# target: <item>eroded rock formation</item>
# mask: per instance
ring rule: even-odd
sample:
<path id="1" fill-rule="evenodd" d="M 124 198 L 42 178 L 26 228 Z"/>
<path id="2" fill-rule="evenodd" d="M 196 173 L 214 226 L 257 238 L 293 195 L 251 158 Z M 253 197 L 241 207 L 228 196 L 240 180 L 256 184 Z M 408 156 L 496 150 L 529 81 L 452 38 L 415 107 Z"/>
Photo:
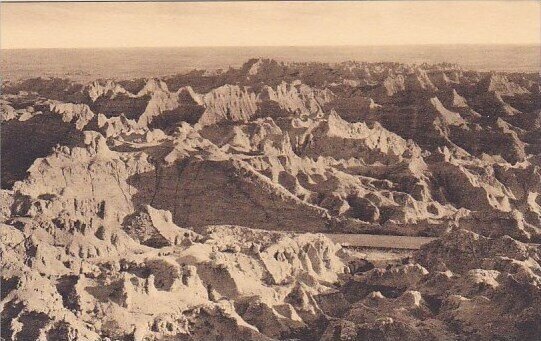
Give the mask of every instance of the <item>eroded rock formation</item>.
<path id="1" fill-rule="evenodd" d="M 285 340 L 456 340 L 475 339 L 538 340 L 541 336 L 541 272 L 538 243 L 541 239 L 541 142 L 539 75 L 478 73 L 445 64 L 414 66 L 391 63 L 281 63 L 266 59 L 253 59 L 240 68 L 221 72 L 195 71 L 162 79 L 100 80 L 86 85 L 63 79 L 31 79 L 5 84 L 0 105 L 2 113 L 2 198 L 0 236 L 2 240 L 2 338 L 17 340 Z M 373 263 L 365 253 L 339 247 L 321 233 L 367 233 L 438 237 L 413 254 L 393 262 Z"/>

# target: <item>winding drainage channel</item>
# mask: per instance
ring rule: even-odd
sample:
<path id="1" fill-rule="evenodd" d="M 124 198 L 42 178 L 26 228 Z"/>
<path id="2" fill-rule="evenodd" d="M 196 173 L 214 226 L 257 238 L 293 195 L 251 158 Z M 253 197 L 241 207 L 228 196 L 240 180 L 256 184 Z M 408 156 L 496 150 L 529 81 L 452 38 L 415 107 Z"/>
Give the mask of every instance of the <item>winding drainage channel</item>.
<path id="1" fill-rule="evenodd" d="M 429 237 L 396 236 L 388 235 L 355 234 L 326 234 L 324 235 L 334 242 L 340 244 L 344 247 L 359 247 L 366 248 L 389 249 L 418 250 L 423 245 L 439 238 Z"/>

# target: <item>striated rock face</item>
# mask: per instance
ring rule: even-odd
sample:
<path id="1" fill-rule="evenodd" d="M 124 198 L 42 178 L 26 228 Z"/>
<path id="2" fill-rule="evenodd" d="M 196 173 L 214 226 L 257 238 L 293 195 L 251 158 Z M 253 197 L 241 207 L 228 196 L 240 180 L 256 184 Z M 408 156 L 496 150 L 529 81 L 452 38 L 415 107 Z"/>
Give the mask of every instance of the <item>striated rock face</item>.
<path id="1" fill-rule="evenodd" d="M 503 74 L 496 74 L 492 73 L 483 80 L 481 81 L 480 85 L 485 91 L 490 92 L 495 92 L 501 95 L 506 96 L 513 96 L 518 95 L 529 94 L 530 92 L 526 89 L 515 83 L 509 80 L 507 76 Z"/>
<path id="2" fill-rule="evenodd" d="M 254 60 L 239 70 L 231 69 L 226 76 L 222 74 L 195 76 L 194 84 L 210 81 L 218 85 L 236 78 L 239 85 L 223 84 L 201 95 L 189 85 L 174 88 L 170 80 L 102 81 L 79 87 L 66 82 L 69 89 L 79 89 L 89 104 L 51 101 L 25 93 L 6 95 L 3 106 L 6 110 L 8 136 L 11 125 L 27 129 L 35 122 L 41 134 L 43 124 L 57 114 L 66 128 L 73 129 L 75 137 L 66 142 L 66 134 L 48 134 L 47 142 L 39 145 L 41 149 L 28 153 L 25 163 L 5 163 L 4 169 L 16 175 L 6 177 L 5 187 L 26 176 L 26 172 L 36 158 L 46 156 L 55 144 L 77 145 L 82 137 L 78 130 L 93 130 L 104 134 L 108 147 L 127 153 L 141 152 L 151 158 L 149 170 L 129 177 L 127 182 L 137 190 L 135 197 L 136 204 L 163 199 L 158 208 L 171 210 L 176 223 L 200 226 L 207 224 L 236 224 L 286 230 L 297 229 L 296 218 L 301 217 L 310 223 L 304 229 L 315 231 L 338 228 L 352 229 L 361 222 L 403 224 L 424 221 L 437 228 L 452 216 L 457 209 L 510 212 L 517 209 L 534 228 L 538 218 L 534 195 L 515 197 L 497 177 L 486 182 L 476 167 L 490 173 L 495 163 L 522 162 L 537 175 L 538 169 L 528 161 L 529 153 L 535 149 L 535 124 L 528 131 L 521 114 L 505 115 L 508 106 L 499 92 L 467 92 L 475 84 L 482 90 L 485 78 L 453 69 L 421 67 L 412 68 L 395 64 L 358 65 L 339 64 L 334 74 L 343 73 L 348 82 L 318 83 L 319 65 L 281 65 L 268 60 Z M 102 101 L 105 108 L 121 97 L 137 110 L 116 115 L 115 110 L 95 113 L 95 103 Z M 180 145 L 206 139 L 211 141 L 193 145 L 198 151 L 183 151 L 183 156 L 165 161 L 166 153 Z M 59 81 L 44 81 L 40 89 L 34 80 L 11 88 L 27 86 L 49 95 L 48 87 L 59 86 Z M 197 126 L 187 136 L 202 135 L 196 139 L 174 138 L 184 121 Z M 378 99 L 380 87 L 391 79 L 397 80 L 395 93 Z M 244 202 L 250 213 L 257 206 L 261 214 L 235 214 L 236 200 Z M 293 218 L 268 219 L 290 210 L 307 212 Z M 211 210 L 195 209 L 213 198 L 220 198 Z M 289 68 L 298 68 L 298 80 L 291 80 L 284 72 Z M 483 98 L 494 97 L 502 106 L 483 106 Z M 363 82 L 371 85 L 364 95 L 353 89 Z M 9 143 L 17 139 L 8 138 L 3 149 L 4 155 L 11 155 Z M 139 101 L 147 101 L 143 112 L 138 116 L 137 111 Z M 526 97 L 512 102 L 523 109 Z M 493 120 L 491 114 L 507 116 Z M 502 107 L 504 112 L 490 111 Z M 272 85 L 260 85 L 266 80 Z"/>
<path id="3" fill-rule="evenodd" d="M 200 122 L 204 125 L 209 125 L 217 123 L 221 121 L 238 121 L 245 122 L 254 115 L 257 109 L 256 104 L 256 96 L 253 92 L 249 92 L 245 89 L 242 89 L 238 86 L 227 85 L 216 89 L 205 95 L 203 99 L 206 105 L 206 109 L 201 118 Z"/>
<path id="4" fill-rule="evenodd" d="M 286 63 L 254 58 L 241 67 L 218 72 L 195 71 L 162 79 L 100 80 L 85 85 L 62 79 L 32 79 L 5 84 L 0 103 L 2 119 L 2 199 L 0 233 L 2 296 L 2 336 L 7 340 L 468 340 L 540 340 L 540 258 L 541 222 L 540 96 L 538 75 L 477 73 L 446 64 L 411 66 L 394 63 Z M 342 248 L 320 233 L 353 233 L 352 242 L 362 233 L 435 237 L 418 251 Z"/>
<path id="5" fill-rule="evenodd" d="M 316 115 L 323 115 L 322 106 L 334 99 L 334 94 L 328 89 L 321 90 L 312 88 L 299 82 L 289 84 L 282 82 L 275 89 L 269 86 L 264 86 L 259 93 L 255 93 L 246 88 L 242 89 L 237 86 L 225 85 L 210 92 L 203 97 L 206 109 L 199 121 L 202 125 L 210 125 L 225 121 L 246 122 L 253 118 L 264 116 L 275 117 L 295 115 L 307 116 Z"/>
<path id="6" fill-rule="evenodd" d="M 369 165 L 375 162 L 388 163 L 398 162 L 403 156 L 407 158 L 412 157 L 415 153 L 420 154 L 419 148 L 411 145 L 405 140 L 399 136 L 388 131 L 376 122 L 372 128 L 368 127 L 364 122 L 351 124 L 344 121 L 335 111 L 329 115 L 327 119 L 319 122 L 312 128 L 308 130 L 303 140 L 305 147 L 302 153 L 312 156 L 323 156 L 332 157 L 338 159 L 349 159 L 353 158 L 360 159 Z"/>
<path id="7" fill-rule="evenodd" d="M 484 93 L 475 99 L 475 105 L 478 109 L 480 113 L 484 114 L 486 116 L 506 117 L 518 115 L 522 112 L 513 107 L 503 99 L 501 94 L 495 91 Z"/>
<path id="8" fill-rule="evenodd" d="M 143 126 L 156 127 L 166 129 L 169 127 L 173 127 L 183 121 L 191 123 L 196 123 L 200 118 L 203 111 L 203 101 L 198 94 L 195 93 L 192 88 L 188 86 L 180 89 L 176 92 L 172 93 L 162 89 L 158 91 L 153 91 L 152 96 L 145 110 L 138 120 L 139 124 Z"/>

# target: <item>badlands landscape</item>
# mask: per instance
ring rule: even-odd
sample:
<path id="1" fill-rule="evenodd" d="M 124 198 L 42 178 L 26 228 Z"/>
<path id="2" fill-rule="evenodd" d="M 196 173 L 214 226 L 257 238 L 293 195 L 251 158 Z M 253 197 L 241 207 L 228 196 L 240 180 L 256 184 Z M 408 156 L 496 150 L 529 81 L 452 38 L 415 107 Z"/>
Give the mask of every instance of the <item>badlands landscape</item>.
<path id="1" fill-rule="evenodd" d="M 452 64 L 410 65 L 395 63 L 284 63 L 269 59 L 250 59 L 241 67 L 224 70 L 200 70 L 159 78 L 122 80 L 102 79 L 86 82 L 60 78 L 34 78 L 3 82 L 1 99 L 2 219 L 1 230 L 1 340 L 541 340 L 541 90 L 539 73 L 504 73 L 468 71 Z M 429 242 L 398 252 L 401 247 L 353 247 L 362 234 L 400 236 L 404 241 L 426 236 Z M 332 242 L 339 233 L 342 244 Z"/>

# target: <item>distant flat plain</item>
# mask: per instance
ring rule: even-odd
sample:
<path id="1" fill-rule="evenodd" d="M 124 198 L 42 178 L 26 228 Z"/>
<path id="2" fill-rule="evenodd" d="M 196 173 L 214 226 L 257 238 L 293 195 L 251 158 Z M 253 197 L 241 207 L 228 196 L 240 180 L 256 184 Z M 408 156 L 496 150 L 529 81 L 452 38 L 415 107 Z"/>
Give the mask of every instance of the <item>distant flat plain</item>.
<path id="1" fill-rule="evenodd" d="M 540 72 L 541 50 L 540 45 L 426 45 L 412 46 L 402 46 L 364 46 L 282 47 L 186 47 L 164 48 L 122 48 L 92 49 L 17 49 L 0 51 L 0 70 L 3 80 L 15 80 L 23 78 L 44 77 L 60 77 L 83 81 L 105 78 L 118 79 L 147 78 L 183 73 L 195 69 L 225 69 L 239 66 L 249 58 L 270 58 L 287 62 L 305 62 L 314 61 L 331 63 L 352 60 L 370 62 L 397 62 L 413 64 L 448 62 L 459 65 L 465 69 L 481 71 Z"/>

